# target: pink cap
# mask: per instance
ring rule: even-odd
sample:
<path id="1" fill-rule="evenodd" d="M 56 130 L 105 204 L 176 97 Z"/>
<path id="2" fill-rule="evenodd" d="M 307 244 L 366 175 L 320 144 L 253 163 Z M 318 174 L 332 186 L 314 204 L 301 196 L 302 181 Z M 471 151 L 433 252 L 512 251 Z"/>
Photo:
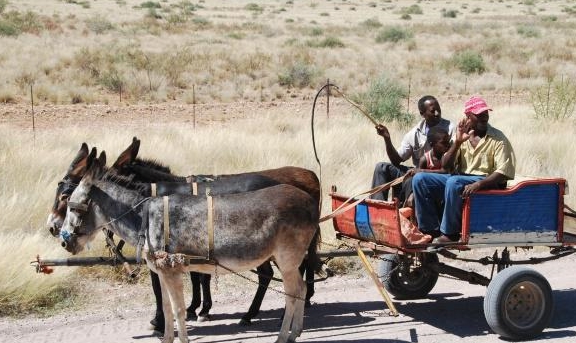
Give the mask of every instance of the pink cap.
<path id="1" fill-rule="evenodd" d="M 492 111 L 492 109 L 488 107 L 488 106 L 485 101 L 485 100 L 480 97 L 476 96 L 472 96 L 465 104 L 464 114 L 473 114 L 477 115 L 482 113 L 485 111 Z"/>

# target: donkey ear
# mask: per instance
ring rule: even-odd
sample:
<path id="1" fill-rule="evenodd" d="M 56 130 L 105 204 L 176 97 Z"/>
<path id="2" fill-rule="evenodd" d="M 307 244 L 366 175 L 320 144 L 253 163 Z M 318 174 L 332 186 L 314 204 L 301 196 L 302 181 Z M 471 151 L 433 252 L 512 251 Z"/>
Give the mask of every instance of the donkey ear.
<path id="1" fill-rule="evenodd" d="M 77 183 L 84 175 L 88 167 L 88 160 L 92 154 L 94 157 L 96 154 L 96 147 L 92 148 L 92 152 L 88 155 L 88 147 L 86 143 L 82 143 L 81 147 L 76 156 L 74 160 L 70 166 L 67 172 L 67 176 L 76 181 Z"/>
<path id="2" fill-rule="evenodd" d="M 133 137 L 133 140 L 130 146 L 126 150 L 122 152 L 113 165 L 112 168 L 118 170 L 122 168 L 127 164 L 131 163 L 135 160 L 139 150 L 140 142 L 136 137 Z"/>
<path id="3" fill-rule="evenodd" d="M 106 155 L 105 151 L 102 151 L 100 154 L 99 158 L 98 159 L 101 167 L 104 167 L 106 164 Z"/>
<path id="4" fill-rule="evenodd" d="M 91 155 L 88 160 L 88 164 L 89 164 L 87 172 L 85 176 L 91 180 L 96 180 L 100 178 L 104 174 L 105 170 L 106 160 L 106 155 L 103 150 L 98 158 Z"/>

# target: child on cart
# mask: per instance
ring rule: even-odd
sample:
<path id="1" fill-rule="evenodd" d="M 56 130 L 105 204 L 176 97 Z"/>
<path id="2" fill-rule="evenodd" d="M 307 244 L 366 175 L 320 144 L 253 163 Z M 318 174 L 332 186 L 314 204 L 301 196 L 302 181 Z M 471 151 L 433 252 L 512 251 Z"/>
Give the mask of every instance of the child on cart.
<path id="1" fill-rule="evenodd" d="M 450 134 L 443 128 L 437 126 L 430 129 L 427 136 L 427 140 L 431 149 L 424 154 L 419 161 L 418 167 L 408 171 L 404 180 L 402 189 L 405 191 L 405 201 L 402 208 L 399 209 L 400 214 L 408 220 L 401 220 L 402 231 L 405 238 L 412 244 L 422 244 L 430 242 L 433 237 L 429 235 L 421 233 L 416 226 L 416 219 L 414 215 L 414 209 L 412 187 L 411 188 L 413 175 L 420 172 L 439 173 L 448 173 L 442 167 L 441 161 L 442 157 L 450 147 Z M 439 213 L 442 207 L 442 204 L 438 204 Z"/>

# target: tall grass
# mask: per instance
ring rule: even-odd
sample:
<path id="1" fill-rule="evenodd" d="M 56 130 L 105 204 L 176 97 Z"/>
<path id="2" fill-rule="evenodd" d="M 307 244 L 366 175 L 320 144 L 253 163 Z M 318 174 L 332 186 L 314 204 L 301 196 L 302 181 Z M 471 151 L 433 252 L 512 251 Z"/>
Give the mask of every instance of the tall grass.
<path id="1" fill-rule="evenodd" d="M 539 13 L 527 14 L 525 5 L 506 1 L 476 1 L 473 10 L 462 6 L 455 17 L 445 19 L 441 1 L 406 1 L 401 4 L 370 2 L 337 5 L 329 1 L 315 3 L 309 6 L 295 6 L 289 2 L 260 4 L 249 0 L 241 0 L 222 6 L 215 0 L 193 3 L 189 1 L 104 1 L 98 2 L 45 0 L 41 12 L 32 0 L 5 2 L 0 15 L 0 67 L 3 71 L 3 84 L 10 88 L 17 84 L 19 75 L 51 65 L 50 73 L 37 73 L 35 84 L 50 92 L 39 101 L 58 103 L 76 102 L 79 98 L 65 89 L 71 85 L 86 87 L 90 101 L 105 103 L 117 99 L 119 80 L 123 84 L 130 102 L 147 102 L 153 100 L 187 102 L 184 90 L 195 84 L 207 89 L 206 101 L 253 101 L 253 91 L 263 84 L 282 91 L 263 94 L 263 101 L 305 96 L 306 87 L 299 87 L 281 77 L 274 77 L 302 61 L 319 73 L 309 82 L 312 87 L 318 86 L 318 80 L 330 79 L 345 88 L 366 89 L 376 74 L 387 73 L 395 79 L 411 79 L 413 92 L 451 95 L 472 92 L 499 94 L 509 91 L 511 75 L 517 81 L 511 87 L 515 92 L 525 94 L 552 76 L 574 76 L 576 69 L 572 51 L 575 44 L 570 32 L 576 17 L 567 14 L 565 5 L 555 2 L 548 4 L 545 15 Z M 104 81 L 77 72 L 74 60 L 87 51 L 95 53 L 99 50 L 118 57 L 107 62 Z M 259 50 L 268 55 L 271 60 L 255 73 L 246 65 L 238 65 L 238 60 Z M 150 63 L 146 68 L 133 62 L 123 51 L 127 46 L 150 58 Z M 11 98 L 20 103 L 29 99 L 24 88 Z M 306 62 L 291 51 L 296 48 L 310 54 Z M 465 78 L 469 84 L 482 85 L 473 89 L 460 86 Z M 191 59 L 175 56 L 187 49 Z M 221 92 L 231 83 L 236 84 L 234 91 Z M 485 82 L 485 72 L 491 73 L 489 83 Z M 403 14 L 413 19 L 409 21 L 400 19 Z M 445 60 L 451 68 L 442 68 Z M 475 55 L 463 53 L 474 50 Z"/>
<path id="2" fill-rule="evenodd" d="M 65 127 L 36 132 L 35 140 L 30 131 L 6 125 L 0 126 L 0 197 L 4 212 L 0 220 L 0 299 L 1 315 L 21 313 L 58 308 L 69 294 L 82 294 L 82 290 L 76 289 L 77 268 L 59 267 L 49 276 L 37 274 L 29 264 L 38 254 L 43 258 L 68 257 L 67 253 L 59 246 L 58 240 L 50 236 L 44 224 L 54 197 L 57 183 L 62 177 L 82 142 L 106 151 L 110 164 L 130 142 L 133 135 L 142 138 L 140 156 L 156 159 L 171 167 L 175 173 L 183 175 L 194 173 L 236 173 L 292 165 L 304 167 L 319 172 L 312 149 L 309 113 L 295 112 L 287 105 L 256 111 L 247 117 L 220 123 L 200 125 L 193 129 L 190 122 L 170 123 L 134 123 L 130 126 L 111 126 L 104 117 L 88 126 Z M 352 195 L 369 189 L 374 163 L 386 159 L 382 141 L 369 121 L 339 101 L 332 108 L 330 119 L 317 111 L 315 125 L 316 146 L 322 166 L 323 203 L 322 214 L 330 213 L 328 193 L 331 185 L 336 185 L 341 194 Z M 517 156 L 517 175 L 566 178 L 570 182 L 576 181 L 576 168 L 570 147 L 576 144 L 572 126 L 565 123 L 543 123 L 527 113 L 532 110 L 527 104 L 508 106 L 489 98 L 489 102 L 494 109 L 489 122 L 504 131 L 512 142 Z M 445 118 L 456 120 L 461 118 L 462 102 L 448 101 L 439 96 Z M 398 145 L 406 129 L 394 124 L 389 124 L 393 142 Z M 324 222 L 322 226 L 324 240 L 329 243 L 335 242 L 331 223 Z M 87 254 L 99 256 L 108 253 L 98 241 Z M 564 199 L 573 208 L 576 204 L 576 194 L 568 194 Z"/>

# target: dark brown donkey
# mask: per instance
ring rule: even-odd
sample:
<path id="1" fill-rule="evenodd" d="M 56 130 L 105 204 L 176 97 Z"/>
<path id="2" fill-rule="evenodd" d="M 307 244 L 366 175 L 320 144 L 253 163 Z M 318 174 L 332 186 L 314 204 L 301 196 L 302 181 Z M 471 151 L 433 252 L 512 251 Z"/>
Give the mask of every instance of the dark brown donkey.
<path id="1" fill-rule="evenodd" d="M 143 197 L 140 192 L 121 186 L 115 177 L 107 178 L 105 170 L 105 153 L 97 159 L 88 158 L 89 170 L 69 197 L 67 214 L 62 227 L 63 246 L 74 254 L 80 252 L 87 243 L 92 240 L 101 227 L 108 226 L 120 237 L 135 246 L 142 246 L 149 267 L 159 275 L 161 281 L 166 330 L 163 343 L 171 343 L 174 339 L 174 313 L 177 321 L 180 343 L 188 342 L 185 321 L 185 306 L 183 296 L 182 272 L 192 270 L 205 273 L 222 273 L 244 271 L 259 265 L 273 257 L 281 272 L 286 296 L 285 314 L 276 343 L 294 342 L 302 332 L 303 322 L 305 287 L 298 269 L 317 230 L 319 215 L 317 204 L 308 194 L 295 187 L 284 184 L 265 188 L 257 191 L 234 194 L 207 196 L 179 195 L 160 197 Z M 199 264 L 190 262 L 195 257 L 205 257 L 210 263 Z"/>
<path id="2" fill-rule="evenodd" d="M 137 158 L 141 141 L 134 137 L 130 146 L 120 154 L 112 168 L 122 175 L 131 176 L 142 182 L 155 182 L 164 181 L 197 183 L 201 188 L 204 183 L 243 175 L 247 176 L 251 175 L 269 178 L 279 183 L 292 185 L 308 193 L 320 207 L 320 183 L 315 173 L 304 168 L 289 166 L 274 169 L 238 174 L 212 175 L 201 175 L 179 176 L 172 174 L 170 168 L 155 161 Z M 259 286 L 247 313 L 243 315 L 240 321 L 239 325 L 250 325 L 251 321 L 259 312 L 263 299 L 274 272 L 271 264 L 268 260 L 257 268 Z M 314 293 L 314 274 L 320 270 L 322 263 L 317 257 L 316 252 L 321 239 L 319 226 L 308 251 L 310 258 L 306 258 L 300 267 L 300 271 L 305 275 L 307 289 L 306 296 L 306 307 L 311 306 L 310 300 Z M 192 301 L 198 303 L 193 296 Z M 190 309 L 194 308 L 191 303 Z"/>
<path id="3" fill-rule="evenodd" d="M 223 176 L 193 176 L 194 179 L 212 180 L 216 179 L 223 180 L 228 179 L 228 184 L 240 176 L 244 179 L 236 179 L 236 183 L 244 184 L 244 190 L 266 187 L 271 185 L 267 178 L 271 179 L 276 183 L 285 183 L 294 185 L 309 193 L 317 203 L 320 195 L 318 179 L 314 173 L 305 169 L 294 167 L 285 167 L 265 171 Z M 111 168 L 120 174 L 127 175 L 136 181 L 143 182 L 173 181 L 180 182 L 185 182 L 186 178 L 173 175 L 168 167 L 163 166 L 153 161 L 137 159 L 140 141 L 134 138 L 132 143 L 119 157 Z M 54 206 L 48 224 L 53 235 L 58 235 L 63 218 L 67 198 L 85 171 L 86 161 L 88 157 L 88 147 L 83 144 L 63 180 L 59 185 Z M 191 272 L 192 288 L 192 301 L 187 311 L 189 320 L 195 315 L 195 311 L 200 305 L 200 284 L 202 284 L 202 292 L 204 299 L 198 318 L 207 315 L 211 307 L 210 276 Z M 269 261 L 257 267 L 259 282 L 259 286 L 248 312 L 241 318 L 240 325 L 247 325 L 258 313 L 264 296 L 273 274 L 273 270 Z M 314 292 L 314 272 L 321 265 L 316 256 L 317 243 L 320 236 L 319 228 L 307 255 L 311 256 L 304 261 L 300 268 L 301 272 L 305 272 L 307 281 L 306 304 L 310 305 L 309 301 Z M 151 322 L 159 331 L 163 331 L 163 318 L 160 286 L 158 277 L 155 273 L 151 273 L 151 278 L 157 305 L 156 316 Z M 192 186 L 188 185 L 175 190 L 173 184 L 169 189 L 165 183 L 164 186 L 158 185 L 159 195 L 164 195 L 183 192 L 190 192 Z M 202 194 L 204 186 L 208 185 L 214 188 L 219 182 L 214 184 L 198 183 L 198 194 Z M 226 192 L 238 192 L 237 188 L 227 187 Z M 95 156 L 94 148 L 90 155 Z M 247 182 L 246 177 L 252 182 Z"/>

